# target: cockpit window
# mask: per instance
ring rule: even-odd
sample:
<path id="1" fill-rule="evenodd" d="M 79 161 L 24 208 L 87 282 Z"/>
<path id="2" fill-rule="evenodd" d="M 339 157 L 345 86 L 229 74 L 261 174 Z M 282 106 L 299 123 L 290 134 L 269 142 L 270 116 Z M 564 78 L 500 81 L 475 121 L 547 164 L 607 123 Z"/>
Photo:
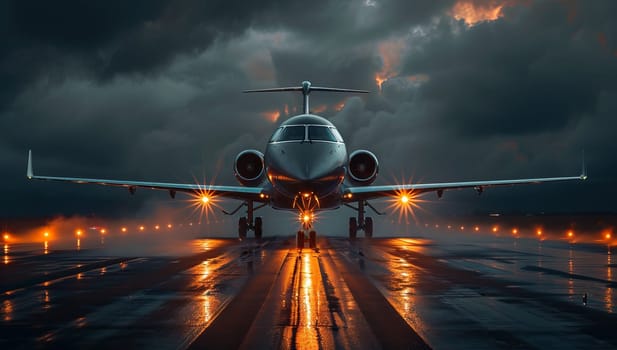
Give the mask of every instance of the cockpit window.
<path id="1" fill-rule="evenodd" d="M 343 138 L 342 137 L 336 128 L 331 128 L 331 130 L 338 142 L 344 142 Z"/>
<path id="2" fill-rule="evenodd" d="M 309 140 L 314 141 L 326 141 L 335 142 L 339 141 L 333 133 L 332 128 L 325 126 L 309 126 L 309 130 L 308 137 L 309 135 Z"/>
<path id="3" fill-rule="evenodd" d="M 273 135 L 270 141 L 272 142 L 293 141 L 303 141 L 305 138 L 305 126 L 288 126 L 281 128 L 277 129 Z"/>

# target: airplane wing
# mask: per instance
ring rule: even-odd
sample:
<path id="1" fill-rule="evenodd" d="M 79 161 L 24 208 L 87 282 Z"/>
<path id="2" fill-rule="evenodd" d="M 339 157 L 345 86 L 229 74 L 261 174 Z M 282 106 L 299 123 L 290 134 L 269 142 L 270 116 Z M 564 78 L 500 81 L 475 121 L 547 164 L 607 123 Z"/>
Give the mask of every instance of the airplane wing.
<path id="1" fill-rule="evenodd" d="M 430 192 L 436 192 L 440 198 L 444 191 L 448 190 L 468 188 L 473 188 L 480 194 L 485 187 L 508 186 L 526 184 L 536 184 L 550 182 L 555 182 L 579 180 L 586 180 L 587 176 L 584 171 L 581 175 L 577 176 L 563 177 L 540 178 L 505 180 L 474 181 L 464 182 L 439 183 L 425 184 L 409 184 L 376 186 L 361 186 L 347 187 L 344 191 L 344 197 L 346 201 L 351 202 L 372 199 L 380 197 L 389 197 L 399 195 L 406 192 L 415 195 Z"/>
<path id="2" fill-rule="evenodd" d="M 258 202 L 265 202 L 267 197 L 266 190 L 262 187 L 221 186 L 193 184 L 135 181 L 101 179 L 66 177 L 40 176 L 34 175 L 32 167 L 32 154 L 30 150 L 28 155 L 27 176 L 28 179 L 53 181 L 70 182 L 81 184 L 95 184 L 109 186 L 123 187 L 128 188 L 131 193 L 135 192 L 136 188 L 142 188 L 168 191 L 173 198 L 176 192 L 183 192 L 198 195 L 204 195 L 242 200 L 252 200 Z"/>

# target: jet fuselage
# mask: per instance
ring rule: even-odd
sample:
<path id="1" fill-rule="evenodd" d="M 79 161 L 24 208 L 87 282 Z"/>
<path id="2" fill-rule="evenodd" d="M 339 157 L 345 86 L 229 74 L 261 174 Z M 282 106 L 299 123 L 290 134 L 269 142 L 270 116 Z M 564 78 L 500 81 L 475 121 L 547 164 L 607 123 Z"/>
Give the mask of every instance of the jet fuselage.
<path id="1" fill-rule="evenodd" d="M 264 162 L 268 179 L 274 189 L 270 200 L 274 209 L 307 210 L 333 209 L 339 206 L 342 192 L 341 187 L 345 179 L 348 157 L 346 148 L 342 138 L 333 124 L 320 116 L 309 114 L 302 114 L 291 118 L 280 125 L 273 134 L 266 148 Z"/>

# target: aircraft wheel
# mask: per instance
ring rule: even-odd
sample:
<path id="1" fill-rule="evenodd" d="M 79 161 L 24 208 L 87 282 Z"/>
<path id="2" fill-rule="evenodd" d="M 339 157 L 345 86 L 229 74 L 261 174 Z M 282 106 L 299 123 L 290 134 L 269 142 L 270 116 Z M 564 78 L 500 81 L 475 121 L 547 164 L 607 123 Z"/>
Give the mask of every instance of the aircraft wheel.
<path id="1" fill-rule="evenodd" d="M 355 239 L 356 237 L 358 227 L 356 218 L 355 217 L 351 217 L 349 220 L 349 238 L 351 239 Z"/>
<path id="2" fill-rule="evenodd" d="M 366 238 L 371 238 L 373 234 L 373 221 L 371 217 L 366 217 L 365 220 L 365 227 L 364 229 Z"/>
<path id="3" fill-rule="evenodd" d="M 241 217 L 239 218 L 238 231 L 238 235 L 240 239 L 245 239 L 247 234 L 248 226 L 248 225 L 246 217 Z"/>
<path id="4" fill-rule="evenodd" d="M 297 248 L 299 249 L 303 249 L 304 247 L 304 232 L 302 231 L 298 231 L 297 234 Z"/>
<path id="5" fill-rule="evenodd" d="M 262 238 L 263 228 L 263 221 L 261 217 L 256 217 L 255 220 L 254 229 L 255 237 L 256 239 L 260 239 Z"/>
<path id="6" fill-rule="evenodd" d="M 314 231 L 310 231 L 309 234 L 309 247 L 312 249 L 316 248 L 316 232 Z"/>

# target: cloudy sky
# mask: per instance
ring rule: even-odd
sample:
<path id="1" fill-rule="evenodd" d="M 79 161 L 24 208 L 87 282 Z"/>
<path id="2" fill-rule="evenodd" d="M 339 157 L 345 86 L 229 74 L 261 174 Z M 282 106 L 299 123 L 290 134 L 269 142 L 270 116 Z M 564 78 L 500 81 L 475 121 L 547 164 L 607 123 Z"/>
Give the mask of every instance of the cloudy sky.
<path id="1" fill-rule="evenodd" d="M 83 1 L 4 0 L 0 2 L 0 157 L 2 163 L 0 217 L 91 215 L 130 218 L 159 206 L 174 205 L 166 193 L 142 190 L 132 197 L 122 189 L 27 181 L 25 177 L 27 150 L 32 149 L 37 174 L 178 182 L 204 181 L 233 185 L 232 162 L 237 152 L 249 148 L 262 149 L 276 125 L 298 111 L 302 97 L 291 93 L 244 95 L 242 89 L 297 85 L 304 79 L 317 85 L 371 90 L 371 94 L 362 97 L 319 93 L 311 94 L 312 111 L 330 118 L 339 128 L 350 150 L 369 149 L 380 158 L 380 185 L 409 179 L 426 182 L 579 175 L 584 148 L 590 180 L 584 182 L 487 190 L 480 198 L 472 190 L 449 192 L 429 209 L 437 212 L 464 213 L 476 211 L 617 211 L 617 141 L 617 2 L 610 0 L 471 0 L 415 1 L 407 0 L 287 1 L 270 0 L 251 2 L 185 0 Z"/>

